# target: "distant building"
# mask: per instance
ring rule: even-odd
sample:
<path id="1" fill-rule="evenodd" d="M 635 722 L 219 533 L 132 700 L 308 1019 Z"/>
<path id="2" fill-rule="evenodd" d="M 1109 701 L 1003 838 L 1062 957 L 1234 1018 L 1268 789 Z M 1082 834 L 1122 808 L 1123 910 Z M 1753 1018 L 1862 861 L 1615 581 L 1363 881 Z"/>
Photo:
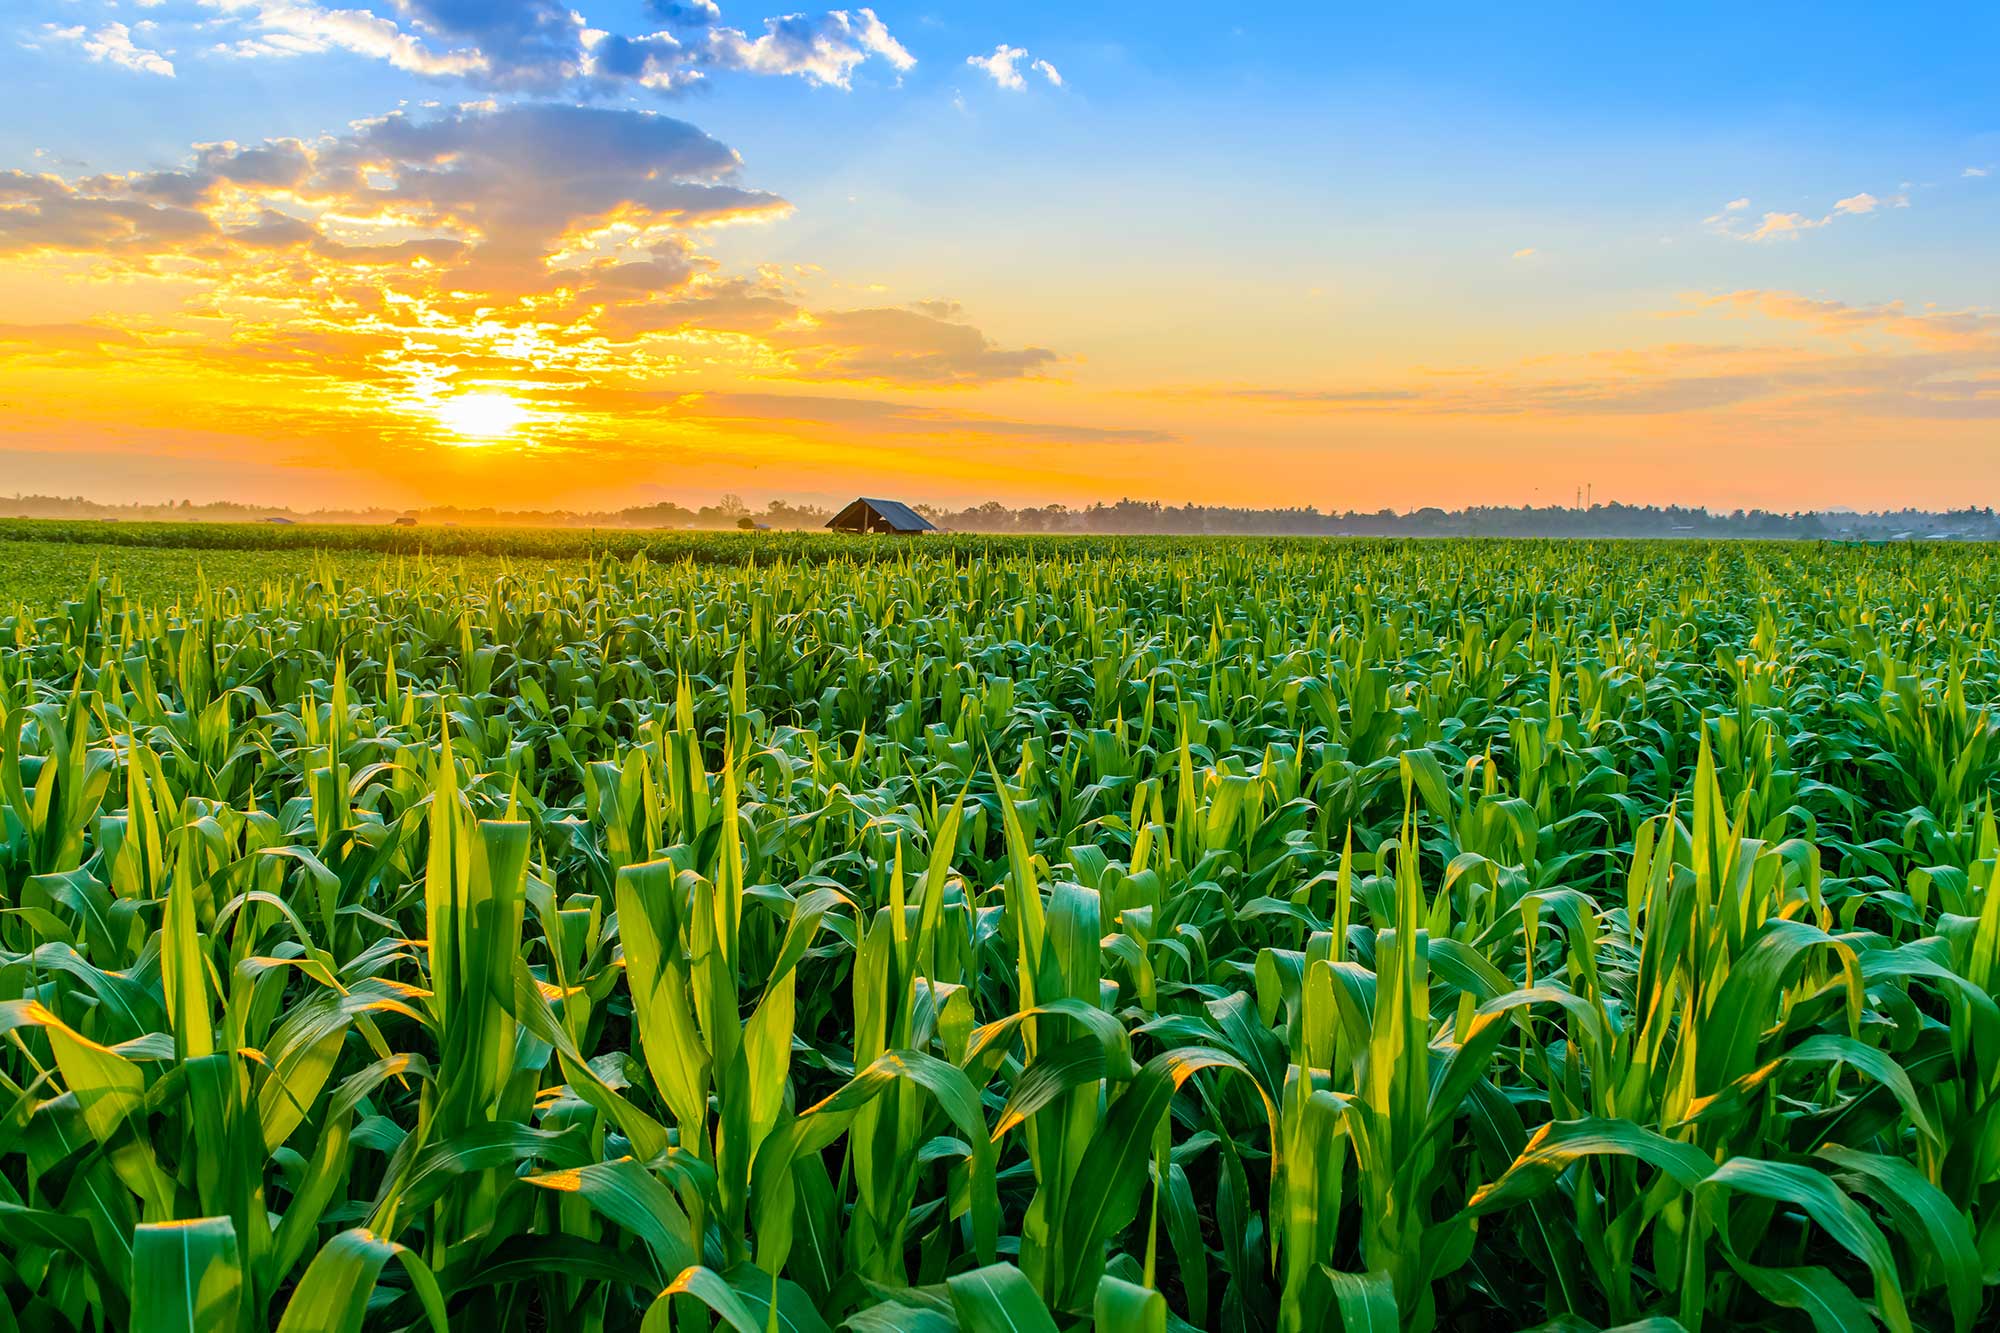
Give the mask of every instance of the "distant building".
<path id="1" fill-rule="evenodd" d="M 418 520 L 416 516 L 412 515 L 404 515 L 397 518 L 393 521 L 393 526 L 406 527 L 414 527 L 418 525 Z"/>
<path id="2" fill-rule="evenodd" d="M 294 521 L 288 517 L 278 516 L 268 516 L 261 520 L 264 524 L 291 526 Z"/>
<path id="3" fill-rule="evenodd" d="M 903 503 L 886 499 L 862 497 L 855 500 L 836 514 L 826 525 L 829 530 L 851 533 L 883 533 L 910 535 L 937 530 L 934 525 Z"/>

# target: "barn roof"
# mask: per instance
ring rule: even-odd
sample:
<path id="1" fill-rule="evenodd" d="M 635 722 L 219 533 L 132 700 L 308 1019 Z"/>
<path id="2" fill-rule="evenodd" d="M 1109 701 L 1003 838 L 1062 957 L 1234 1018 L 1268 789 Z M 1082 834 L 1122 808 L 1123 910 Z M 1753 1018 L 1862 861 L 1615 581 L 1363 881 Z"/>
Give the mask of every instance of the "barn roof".
<path id="1" fill-rule="evenodd" d="M 902 502 L 887 499 L 863 497 L 864 502 L 871 506 L 884 521 L 897 529 L 914 531 L 935 530 L 934 525 Z"/>
<path id="2" fill-rule="evenodd" d="M 935 526 L 902 502 L 882 498 L 860 497 L 826 525 L 833 528 L 856 505 L 866 506 L 890 529 L 901 532 L 936 531 Z"/>

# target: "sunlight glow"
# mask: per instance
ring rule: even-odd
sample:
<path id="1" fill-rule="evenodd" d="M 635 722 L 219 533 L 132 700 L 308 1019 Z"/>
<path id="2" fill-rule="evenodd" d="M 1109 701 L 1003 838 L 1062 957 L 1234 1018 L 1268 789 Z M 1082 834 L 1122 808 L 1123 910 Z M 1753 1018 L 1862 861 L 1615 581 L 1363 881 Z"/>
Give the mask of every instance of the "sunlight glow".
<path id="1" fill-rule="evenodd" d="M 511 434 L 535 417 L 531 411 L 502 392 L 473 392 L 437 400 L 430 408 L 438 423 L 448 431 L 467 440 L 483 442 L 498 439 Z"/>

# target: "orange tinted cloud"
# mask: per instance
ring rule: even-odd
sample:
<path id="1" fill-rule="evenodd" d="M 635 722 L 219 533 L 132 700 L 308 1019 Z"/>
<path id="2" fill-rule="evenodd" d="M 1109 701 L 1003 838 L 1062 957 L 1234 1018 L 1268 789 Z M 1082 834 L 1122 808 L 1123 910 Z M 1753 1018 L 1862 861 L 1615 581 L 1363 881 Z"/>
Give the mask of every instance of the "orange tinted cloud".
<path id="1" fill-rule="evenodd" d="M 790 213 L 783 198 L 743 185 L 735 153 L 684 121 L 644 112 L 558 105 L 524 105 L 376 119 L 327 140 L 200 145 L 181 169 L 75 178 L 20 172 L 0 174 L 0 282 L 77 264 L 103 291 L 103 309 L 87 320 L 0 326 L 0 369 L 15 390 L 60 394 L 63 369 L 111 373 L 134 423 L 184 415 L 194 403 L 214 431 L 264 436 L 310 459 L 343 440 L 421 468 L 423 454 L 464 443 L 453 401 L 474 393 L 519 402 L 515 445 L 551 458 L 662 429 L 661 449 L 698 428 L 663 415 L 625 416 L 640 394 L 684 401 L 687 394 L 782 383 L 960 388 L 1043 375 L 1061 360 L 1049 348 L 1000 346 L 949 304 L 819 309 L 775 270 L 729 275 L 704 249 L 713 228 L 767 223 Z M 812 439 L 834 418 L 823 395 L 814 407 L 761 413 L 766 422 L 815 422 Z M 948 436 L 959 417 L 890 412 L 884 429 L 903 434 L 914 421 Z M 170 300 L 133 299 L 149 289 L 171 289 Z"/>
<path id="2" fill-rule="evenodd" d="M 1747 406 L 1797 415 L 1831 411 L 1877 417 L 2000 418 L 2000 316 L 1968 311 L 1908 311 L 1899 304 L 1857 306 L 1785 292 L 1746 290 L 1691 299 L 1695 309 L 1794 326 L 1792 340 L 1662 344 L 1412 378 L 1406 382 L 1317 388 L 1241 387 L 1212 390 L 1217 395 L 1293 413 L 1577 417 L 1703 414 Z"/>

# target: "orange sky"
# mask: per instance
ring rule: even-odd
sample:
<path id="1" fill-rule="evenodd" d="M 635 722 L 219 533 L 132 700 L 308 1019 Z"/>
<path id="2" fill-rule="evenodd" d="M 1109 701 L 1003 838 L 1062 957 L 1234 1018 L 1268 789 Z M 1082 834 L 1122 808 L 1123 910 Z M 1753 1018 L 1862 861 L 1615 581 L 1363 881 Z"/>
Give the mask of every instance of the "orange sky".
<path id="1" fill-rule="evenodd" d="M 1003 228 L 969 182 L 962 234 L 950 198 L 845 204 L 817 177 L 798 202 L 681 112 L 577 100 L 504 98 L 370 115 L 322 135 L 194 142 L 169 166 L 152 150 L 109 170 L 20 161 L 0 185 L 0 491 L 82 493 L 98 499 L 595 507 L 720 494 L 831 500 L 862 490 L 940 502 L 1153 499 L 1332 508 L 1566 501 L 1585 483 L 1599 499 L 1779 506 L 1989 503 L 2000 477 L 2000 317 L 1972 302 L 1900 300 L 1877 255 L 1925 199 L 1862 192 L 1802 213 L 1732 202 L 1659 223 L 1666 236 L 1580 240 L 1577 219 L 1513 218 L 1504 230 L 1445 229 L 1432 202 L 1412 214 L 1407 237 L 1349 220 L 1346 238 L 1316 234 L 1313 213 L 1246 209 L 1239 238 L 1175 196 L 1166 173 L 1130 185 L 1130 208 L 1153 208 L 1160 229 L 1080 193 L 1068 226 L 1059 201 L 1026 204 L 1010 254 L 995 254 Z M 1177 226 L 1209 248 L 1167 244 Z M 1033 150 L 1009 169 L 1032 182 Z M 1951 188 L 1984 188 L 1972 166 Z"/>

